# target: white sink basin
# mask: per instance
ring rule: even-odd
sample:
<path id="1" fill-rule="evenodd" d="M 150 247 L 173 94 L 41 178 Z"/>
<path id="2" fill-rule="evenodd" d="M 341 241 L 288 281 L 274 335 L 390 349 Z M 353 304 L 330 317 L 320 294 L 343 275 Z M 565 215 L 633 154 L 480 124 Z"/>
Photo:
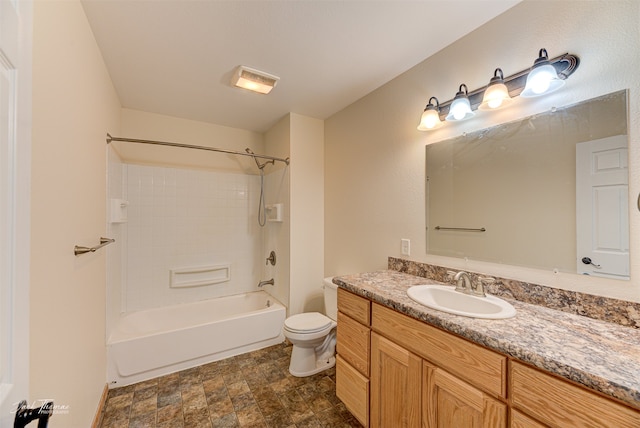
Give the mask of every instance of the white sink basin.
<path id="1" fill-rule="evenodd" d="M 489 295 L 485 297 L 480 297 L 455 291 L 453 287 L 440 285 L 419 285 L 409 288 L 407 291 L 408 296 L 415 301 L 430 308 L 453 314 L 476 318 L 495 319 L 500 319 L 509 318 L 515 316 L 516 312 L 515 308 L 507 302 L 497 297 Z"/>

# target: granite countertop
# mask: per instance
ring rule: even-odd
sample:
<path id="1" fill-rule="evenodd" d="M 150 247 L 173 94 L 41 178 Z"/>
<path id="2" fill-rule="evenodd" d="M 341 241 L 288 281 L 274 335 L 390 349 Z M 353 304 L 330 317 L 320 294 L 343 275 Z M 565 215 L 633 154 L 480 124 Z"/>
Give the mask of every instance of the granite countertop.
<path id="1" fill-rule="evenodd" d="M 342 288 L 414 318 L 436 326 L 493 350 L 531 364 L 542 369 L 578 383 L 640 409 L 640 330 L 505 298 L 518 312 L 514 318 L 493 320 L 471 318 L 454 315 L 432 309 L 415 302 L 407 296 L 406 290 L 413 285 L 426 284 L 443 284 L 436 281 L 391 270 L 381 271 L 334 277 L 333 282 Z"/>

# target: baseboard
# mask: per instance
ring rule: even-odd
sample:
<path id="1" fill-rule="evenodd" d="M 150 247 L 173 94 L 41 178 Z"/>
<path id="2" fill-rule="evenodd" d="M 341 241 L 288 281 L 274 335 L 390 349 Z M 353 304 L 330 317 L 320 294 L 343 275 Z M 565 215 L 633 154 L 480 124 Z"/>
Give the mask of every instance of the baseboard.
<path id="1" fill-rule="evenodd" d="M 108 384 L 105 384 L 101 398 L 92 424 L 90 428 L 99 428 L 103 417 L 107 398 L 108 392 Z"/>

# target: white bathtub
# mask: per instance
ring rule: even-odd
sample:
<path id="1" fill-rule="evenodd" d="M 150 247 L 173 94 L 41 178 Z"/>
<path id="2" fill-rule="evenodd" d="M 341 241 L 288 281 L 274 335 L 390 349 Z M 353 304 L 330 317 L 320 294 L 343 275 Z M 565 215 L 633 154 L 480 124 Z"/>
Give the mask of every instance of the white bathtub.
<path id="1" fill-rule="evenodd" d="M 108 379 L 111 387 L 127 385 L 232 356 L 284 342 L 283 325 L 286 315 L 286 308 L 264 290 L 192 303 L 135 312 L 123 315 L 108 338 Z"/>

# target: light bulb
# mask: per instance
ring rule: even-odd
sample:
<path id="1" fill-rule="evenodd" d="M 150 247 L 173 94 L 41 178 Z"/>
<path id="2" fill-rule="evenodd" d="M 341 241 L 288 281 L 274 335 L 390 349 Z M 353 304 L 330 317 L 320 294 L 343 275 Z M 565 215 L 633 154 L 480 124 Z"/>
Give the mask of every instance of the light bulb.
<path id="1" fill-rule="evenodd" d="M 449 109 L 449 113 L 446 118 L 446 120 L 451 121 L 465 120 L 471 118 L 476 114 L 472 110 L 468 96 L 468 92 L 467 88 L 465 84 L 461 84 L 458 91 L 451 104 Z"/>
<path id="2" fill-rule="evenodd" d="M 528 97 L 534 97 L 553 92 L 563 86 L 565 81 L 560 79 L 554 66 L 549 63 L 547 53 L 545 49 L 540 49 L 539 58 L 535 61 L 533 66 L 528 74 L 525 87 L 520 96 L 527 98 Z"/>
<path id="3" fill-rule="evenodd" d="M 496 98 L 491 100 L 488 102 L 488 107 L 492 109 L 495 109 L 501 106 L 502 104 L 502 99 L 500 98 Z"/>
<path id="4" fill-rule="evenodd" d="M 454 108 L 453 115 L 455 120 L 460 120 L 464 117 L 466 113 L 465 110 L 462 105 L 458 104 L 455 109 Z"/>
<path id="5" fill-rule="evenodd" d="M 452 102 L 449 115 L 447 116 L 447 120 L 463 120 L 471 117 L 474 115 L 470 107 L 469 101 L 467 97 L 464 97 L 456 99 Z"/>
<path id="6" fill-rule="evenodd" d="M 421 123 L 425 128 L 430 129 L 434 128 L 438 122 L 440 122 L 436 112 L 433 110 L 424 113 L 423 116 Z"/>
<path id="7" fill-rule="evenodd" d="M 435 129 L 443 124 L 439 116 L 439 103 L 436 97 L 431 97 L 421 117 L 420 123 L 417 128 L 419 131 L 423 131 Z M 434 101 L 435 105 L 431 102 Z"/>
<path id="8" fill-rule="evenodd" d="M 490 81 L 488 86 L 484 93 L 482 103 L 477 107 L 481 110 L 494 110 L 506 106 L 512 102 L 508 89 L 504 82 L 503 73 L 501 69 L 497 68 L 494 73 L 494 77 Z"/>
<path id="9" fill-rule="evenodd" d="M 540 67 L 532 72 L 530 83 L 530 87 L 532 91 L 536 94 L 541 94 L 545 92 L 549 89 L 551 81 L 554 79 L 557 79 L 557 74 L 551 65 Z"/>

